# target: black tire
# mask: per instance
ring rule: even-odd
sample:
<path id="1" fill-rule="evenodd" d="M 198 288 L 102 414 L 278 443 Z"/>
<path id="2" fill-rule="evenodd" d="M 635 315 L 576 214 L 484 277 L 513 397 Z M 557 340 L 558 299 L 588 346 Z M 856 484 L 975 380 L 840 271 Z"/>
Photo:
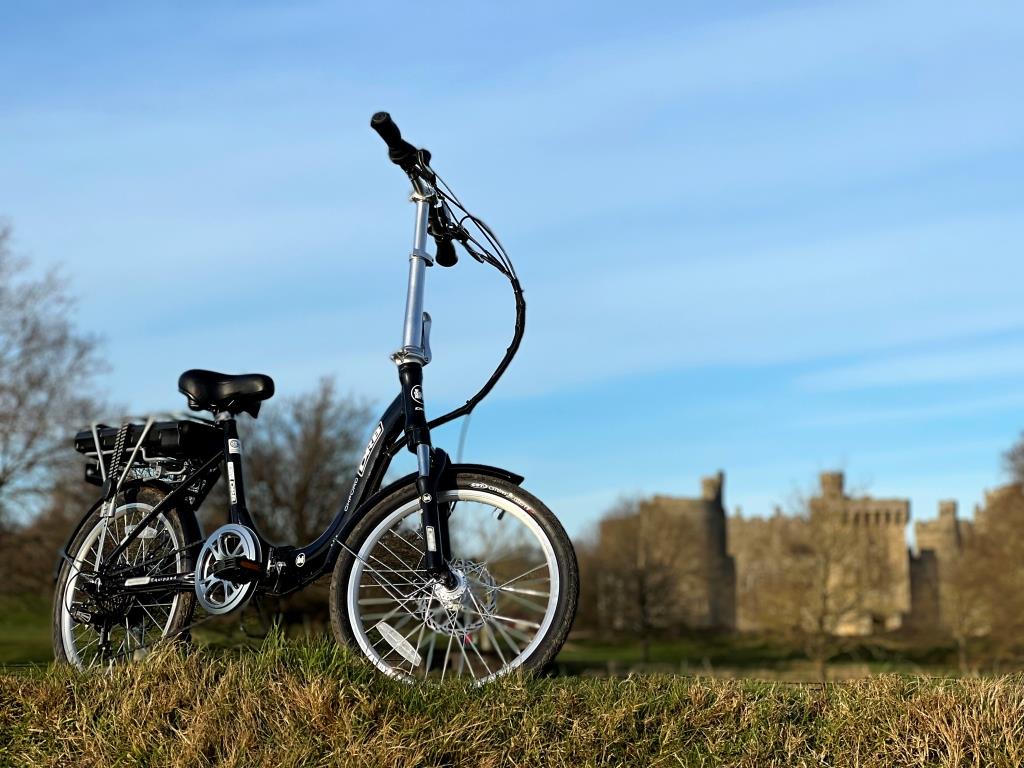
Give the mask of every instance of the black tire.
<path id="1" fill-rule="evenodd" d="M 67 549 L 69 557 L 62 562 L 57 575 L 52 614 L 53 651 L 56 661 L 84 667 L 107 662 L 97 652 L 99 630 L 90 625 L 77 622 L 70 616 L 70 604 L 88 599 L 77 580 L 78 574 L 87 572 L 100 549 L 109 554 L 114 545 L 107 535 L 123 536 L 126 525 L 133 525 L 169 493 L 164 486 L 138 485 L 126 489 L 116 498 L 114 517 L 104 521 L 99 508 L 91 513 Z M 185 639 L 183 632 L 191 622 L 195 603 L 195 592 L 179 592 L 166 595 L 127 595 L 113 599 L 122 605 L 126 615 L 123 621 L 111 630 L 115 646 L 120 633 L 124 643 L 113 661 L 130 660 L 146 653 L 154 643 L 164 638 Z M 193 572 L 197 546 L 198 526 L 190 510 L 171 508 L 157 517 L 148 527 L 154 535 L 135 539 L 122 557 L 139 562 L 156 561 L 146 571 L 155 575 Z M 164 562 L 156 562 L 158 555 L 171 553 Z"/>
<path id="2" fill-rule="evenodd" d="M 388 675 L 409 681 L 439 676 L 434 654 L 438 638 L 450 637 L 441 677 L 449 668 L 449 656 L 454 638 L 459 637 L 458 675 L 467 667 L 476 682 L 485 682 L 516 668 L 535 673 L 550 663 L 561 649 L 575 617 L 579 587 L 578 567 L 572 544 L 554 514 L 529 492 L 501 478 L 460 472 L 456 477 L 453 490 L 438 494 L 443 507 L 455 501 L 451 515 L 453 565 L 457 562 L 465 577 L 464 595 L 456 599 L 443 592 L 449 603 L 434 603 L 438 592 L 422 569 L 423 542 L 416 485 L 403 486 L 377 503 L 353 529 L 335 566 L 331 586 L 330 606 L 333 630 L 338 641 L 355 649 Z M 492 507 L 495 528 L 511 512 L 509 527 L 491 540 L 484 534 L 460 534 L 461 529 L 473 530 L 477 507 Z M 537 628 L 528 644 L 521 629 L 530 622 L 516 618 L 516 614 L 530 616 L 527 604 L 536 601 L 541 589 L 511 589 L 510 584 L 546 583 L 548 590 L 544 606 L 533 606 Z M 378 627 L 393 615 L 398 616 L 394 629 L 399 631 L 412 622 L 405 653 Z M 368 628 L 367 623 L 378 617 L 360 602 L 396 606 L 378 624 Z M 541 558 L 545 561 L 520 576 L 499 584 L 509 574 Z M 430 652 L 424 666 L 420 644 L 426 631 L 430 631 Z M 384 564 L 386 559 L 395 568 L 412 565 L 413 558 L 418 560 L 404 578 Z M 504 555 L 493 562 L 477 557 L 480 549 Z M 370 638 L 369 629 L 377 629 L 379 652 Z M 418 632 L 415 650 L 411 636 Z M 454 660 L 449 675 L 456 675 Z M 447 632 L 436 631 L 439 622 Z M 390 533 L 389 546 L 382 543 Z M 410 649 L 420 660 L 408 656 Z"/>

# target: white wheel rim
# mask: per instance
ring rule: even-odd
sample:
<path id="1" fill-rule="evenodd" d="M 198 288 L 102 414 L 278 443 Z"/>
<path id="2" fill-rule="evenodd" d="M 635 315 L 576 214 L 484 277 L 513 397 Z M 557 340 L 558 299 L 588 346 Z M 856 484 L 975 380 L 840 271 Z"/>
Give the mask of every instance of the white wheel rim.
<path id="1" fill-rule="evenodd" d="M 87 666 L 81 655 L 87 649 L 98 650 L 99 634 L 92 630 L 96 635 L 96 639 L 80 648 L 75 639 L 75 627 L 82 627 L 72 618 L 69 606 L 73 602 L 80 572 L 96 567 L 96 562 L 88 563 L 89 556 L 94 555 L 93 560 L 98 560 L 104 551 L 108 550 L 106 536 L 114 536 L 108 541 L 123 541 L 128 533 L 126 521 L 130 512 L 139 512 L 138 520 L 153 509 L 153 505 L 138 502 L 122 505 L 114 510 L 113 517 L 101 519 L 93 528 L 78 550 L 70 566 L 70 572 L 61 596 L 60 620 L 62 645 L 67 659 L 77 667 Z M 144 629 L 141 642 L 138 633 L 129 628 L 125 619 L 125 637 L 118 647 L 113 649 L 115 656 L 120 657 L 147 651 L 152 643 L 146 643 Z M 170 539 L 172 550 L 177 551 L 174 560 L 175 572 L 182 572 L 184 561 L 183 544 L 165 515 L 161 514 L 148 525 L 160 524 Z M 177 593 L 166 607 L 166 619 L 160 623 L 158 614 L 144 608 L 154 626 L 160 628 L 160 638 L 168 633 L 172 621 L 180 606 L 181 595 Z M 143 539 L 138 538 L 136 548 L 136 560 L 144 558 L 146 553 Z M 144 605 L 138 598 L 133 598 L 135 605 Z M 157 607 L 152 603 L 144 603 L 150 607 Z M 91 663 L 101 660 L 96 656 Z M 122 529 L 118 532 L 118 520 Z M 134 639 L 136 647 L 131 647 Z"/>
<path id="2" fill-rule="evenodd" d="M 490 615 L 491 621 L 485 616 L 488 612 L 480 602 L 480 595 L 492 591 L 487 588 L 469 598 L 469 606 L 461 610 L 467 615 L 483 618 L 480 639 L 490 634 L 490 642 L 499 650 L 504 642 L 510 658 L 500 657 L 501 667 L 492 670 L 480 654 L 481 643 L 463 643 L 458 646 L 459 655 L 450 672 L 451 643 L 441 652 L 446 653 L 441 675 L 460 676 L 466 666 L 477 684 L 483 684 L 520 666 L 533 655 L 550 630 L 558 606 L 561 586 L 557 559 L 551 542 L 538 522 L 524 508 L 525 504 L 487 490 L 460 489 L 440 494 L 440 502 L 473 502 L 509 515 L 524 527 L 544 559 L 532 569 L 538 576 L 527 573 L 497 587 L 500 597 L 525 590 L 513 589 L 510 585 L 530 575 L 530 582 L 546 580 L 548 585 L 547 602 L 540 622 L 509 618 L 504 606 Z M 379 581 L 385 569 L 375 557 L 375 551 L 388 532 L 406 520 L 419 522 L 419 501 L 414 499 L 396 509 L 374 528 L 361 545 L 349 576 L 346 591 L 346 609 L 350 625 L 361 650 L 377 667 L 390 676 L 411 682 L 430 673 L 430 658 L 426 662 L 426 672 L 402 655 L 401 641 L 390 641 L 374 627 L 375 614 L 367 614 L 359 605 L 375 601 L 360 597 L 361 584 L 365 588 L 364 575 L 368 575 L 385 592 Z M 436 641 L 443 636 L 432 629 L 421 619 L 407 617 L 409 613 L 391 612 L 413 628 L 401 627 L 399 633 L 406 638 L 411 649 L 419 655 L 424 634 L 430 631 L 433 651 L 437 650 Z M 522 636 L 521 627 L 536 624 L 532 637 L 521 647 L 514 641 Z M 417 594 L 428 601 L 428 613 L 432 598 L 424 585 Z M 453 539 L 452 552 L 455 562 L 460 560 L 457 545 Z M 404 599 L 391 601 L 396 604 L 413 605 Z M 412 594 L 417 589 L 407 583 L 408 594 Z M 454 532 L 460 507 L 456 506 Z M 418 581 L 416 574 L 410 574 L 412 581 Z M 513 655 L 511 651 L 514 646 L 519 651 Z M 469 646 L 474 653 L 465 650 Z"/>

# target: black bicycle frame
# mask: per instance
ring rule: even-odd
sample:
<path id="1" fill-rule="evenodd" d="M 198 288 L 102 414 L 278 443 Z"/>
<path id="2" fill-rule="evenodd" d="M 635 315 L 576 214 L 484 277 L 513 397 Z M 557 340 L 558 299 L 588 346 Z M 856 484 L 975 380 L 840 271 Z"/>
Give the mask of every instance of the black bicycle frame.
<path id="1" fill-rule="evenodd" d="M 300 547 L 270 545 L 260 532 L 246 505 L 241 443 L 234 418 L 222 418 L 217 422 L 224 435 L 222 450 L 210 456 L 139 521 L 134 528 L 104 560 L 103 567 L 109 570 L 130 544 L 159 515 L 175 505 L 192 486 L 215 475 L 223 462 L 229 497 L 228 521 L 248 527 L 255 532 L 268 555 L 268 566 L 275 558 L 281 565 L 274 592 L 283 594 L 297 589 L 333 568 L 345 537 L 362 515 L 357 514 L 364 502 L 379 490 L 393 458 L 404 445 L 429 445 L 429 429 L 425 419 L 422 398 L 422 371 L 419 366 L 409 365 L 401 368 L 403 392 L 395 398 L 378 420 L 361 457 L 345 501 L 327 528 L 312 542 Z M 426 521 L 435 527 L 438 544 L 437 550 L 442 559 L 433 574 L 443 578 L 448 548 L 447 515 L 437 515 L 436 488 L 438 479 L 446 468 L 447 458 L 443 451 L 431 448 L 433 474 L 417 481 L 425 484 L 419 491 L 433 496 L 434 517 Z"/>

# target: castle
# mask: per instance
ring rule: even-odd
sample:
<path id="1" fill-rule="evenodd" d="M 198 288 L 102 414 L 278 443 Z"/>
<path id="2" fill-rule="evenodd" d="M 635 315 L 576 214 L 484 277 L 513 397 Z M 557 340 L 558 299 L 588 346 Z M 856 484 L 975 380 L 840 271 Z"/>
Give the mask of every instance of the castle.
<path id="1" fill-rule="evenodd" d="M 611 629 L 621 630 L 627 627 L 681 625 L 693 628 L 732 628 L 735 624 L 735 568 L 733 559 L 726 551 L 726 518 L 722 496 L 724 477 L 720 474 L 702 479 L 702 497 L 693 499 L 659 496 L 645 500 L 623 514 L 607 517 L 601 521 L 597 549 L 602 565 L 598 574 L 598 609 Z M 638 591 L 646 593 L 638 599 Z"/>
<path id="2" fill-rule="evenodd" d="M 749 630 L 764 629 L 781 583 L 794 584 L 801 576 L 785 578 L 786 572 L 815 557 L 817 569 L 828 568 L 825 584 L 834 615 L 830 617 L 829 631 L 842 635 L 866 635 L 899 629 L 929 631 L 948 627 L 950 601 L 942 567 L 949 569 L 984 512 L 978 511 L 975 522 L 958 519 L 956 502 L 941 501 L 937 519 L 915 523 L 916 547 L 908 548 L 905 531 L 910 521 L 910 502 L 906 499 L 852 495 L 846 491 L 842 472 L 823 472 L 819 479 L 819 490 L 806 501 L 803 516 L 786 516 L 779 511 L 767 518 L 745 518 L 739 513 L 727 516 L 723 502 L 724 474 L 703 478 L 700 498 L 656 496 L 641 503 L 633 516 L 602 521 L 598 539 L 606 545 L 621 540 L 628 527 L 646 530 L 659 551 L 685 556 L 686 568 L 676 564 L 676 581 L 686 583 L 686 589 L 672 590 L 664 597 L 679 605 L 679 618 L 686 627 Z"/>

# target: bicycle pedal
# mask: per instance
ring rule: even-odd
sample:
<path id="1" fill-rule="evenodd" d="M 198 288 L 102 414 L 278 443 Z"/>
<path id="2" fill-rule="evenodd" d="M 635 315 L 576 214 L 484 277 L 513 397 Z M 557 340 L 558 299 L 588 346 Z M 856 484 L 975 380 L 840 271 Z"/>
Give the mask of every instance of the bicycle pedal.
<path id="1" fill-rule="evenodd" d="M 216 578 L 237 583 L 245 583 L 259 580 L 266 574 L 262 563 L 242 556 L 235 556 L 215 561 L 212 565 L 210 573 Z"/>

